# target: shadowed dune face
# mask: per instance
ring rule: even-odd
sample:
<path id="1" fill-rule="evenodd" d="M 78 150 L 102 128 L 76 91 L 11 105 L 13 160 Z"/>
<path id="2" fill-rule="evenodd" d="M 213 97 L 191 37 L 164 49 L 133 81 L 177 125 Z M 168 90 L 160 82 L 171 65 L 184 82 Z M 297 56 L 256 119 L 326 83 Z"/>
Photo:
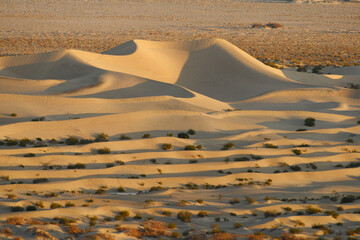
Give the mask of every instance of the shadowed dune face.
<path id="1" fill-rule="evenodd" d="M 37 55 L 0 58 L 0 237 L 31 239 L 39 238 L 56 239 L 129 239 L 133 237 L 174 238 L 183 233 L 193 239 L 280 238 L 297 239 L 297 235 L 310 239 L 316 234 L 330 240 L 346 234 L 357 236 L 360 207 L 359 163 L 360 155 L 359 89 L 344 88 L 346 82 L 351 81 L 355 87 L 360 83 L 357 69 L 351 69 L 350 73 L 337 70 L 335 75 L 321 75 L 296 72 L 290 69 L 279 70 L 268 67 L 227 42 L 220 39 L 172 42 L 131 41 L 101 54 L 72 50 Z M 161 231 L 154 232 L 155 226 L 161 226 Z M 14 236 L 8 237 L 10 230 Z"/>

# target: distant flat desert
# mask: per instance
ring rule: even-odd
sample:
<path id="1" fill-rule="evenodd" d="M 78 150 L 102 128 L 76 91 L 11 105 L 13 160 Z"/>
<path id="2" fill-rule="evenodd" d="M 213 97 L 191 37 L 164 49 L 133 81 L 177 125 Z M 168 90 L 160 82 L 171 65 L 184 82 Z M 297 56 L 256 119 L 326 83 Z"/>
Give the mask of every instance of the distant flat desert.
<path id="1" fill-rule="evenodd" d="M 8 20 L 0 25 L 2 41 L 0 61 L 0 239 L 18 239 L 268 239 L 359 239 L 360 229 L 360 67 L 353 64 L 359 62 L 359 25 L 355 23 L 359 13 L 358 3 L 315 3 L 212 1 L 173 1 L 42 1 L 6 1 L 1 3 L 1 18 Z M 324 53 L 314 52 L 314 62 L 321 61 L 322 67 L 304 66 L 306 61 L 301 43 L 308 44 L 308 52 L 318 51 L 321 44 Z M 251 48 L 265 54 L 272 46 L 274 50 L 271 67 L 258 60 Z M 270 22 L 281 23 L 283 28 L 250 28 L 253 23 L 266 24 Z M 290 57 L 301 61 L 300 68 L 286 66 Z M 320 36 L 332 36 L 325 41 L 319 42 Z M 327 66 L 322 56 L 328 58 L 332 66 Z M 302 16 L 300 23 L 294 16 Z M 342 55 L 343 62 L 335 58 Z"/>

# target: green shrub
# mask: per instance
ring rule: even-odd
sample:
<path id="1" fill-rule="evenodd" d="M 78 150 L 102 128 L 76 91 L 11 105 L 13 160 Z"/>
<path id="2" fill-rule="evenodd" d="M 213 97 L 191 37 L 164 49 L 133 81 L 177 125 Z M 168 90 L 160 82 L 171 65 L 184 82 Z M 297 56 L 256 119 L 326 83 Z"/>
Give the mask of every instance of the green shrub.
<path id="1" fill-rule="evenodd" d="M 250 158 L 246 157 L 237 157 L 233 160 L 237 162 L 240 161 L 250 161 Z"/>
<path id="2" fill-rule="evenodd" d="M 255 199 L 252 198 L 248 196 L 245 196 L 246 201 L 250 204 L 255 203 Z"/>
<path id="3" fill-rule="evenodd" d="M 40 208 L 45 208 L 44 202 L 42 201 L 37 201 L 36 200 L 35 205 Z"/>
<path id="4" fill-rule="evenodd" d="M 353 168 L 360 167 L 360 161 L 358 162 L 351 162 L 344 167 L 346 168 Z"/>
<path id="5" fill-rule="evenodd" d="M 224 145 L 223 146 L 221 150 L 227 150 L 234 147 L 235 145 L 231 142 L 229 142 Z"/>
<path id="6" fill-rule="evenodd" d="M 177 227 L 176 223 L 171 222 L 168 224 L 168 228 L 171 229 L 175 229 Z"/>
<path id="7" fill-rule="evenodd" d="M 231 204 L 235 204 L 240 203 L 240 199 L 236 198 L 233 199 L 228 202 Z"/>
<path id="8" fill-rule="evenodd" d="M 10 116 L 13 117 L 17 117 L 17 113 L 11 113 Z"/>
<path id="9" fill-rule="evenodd" d="M 186 132 L 191 135 L 195 135 L 196 134 L 195 130 L 191 129 L 190 129 Z"/>
<path id="10" fill-rule="evenodd" d="M 82 163 L 76 163 L 75 165 L 73 164 L 69 164 L 67 167 L 67 169 L 85 169 L 86 167 L 86 165 Z"/>
<path id="11" fill-rule="evenodd" d="M 51 202 L 50 208 L 53 209 L 58 208 L 62 208 L 63 206 L 61 204 L 54 202 L 52 204 Z"/>
<path id="12" fill-rule="evenodd" d="M 334 210 L 330 211 L 325 211 L 325 214 L 329 216 L 331 216 L 335 219 L 338 219 L 336 218 L 340 215 L 335 211 Z"/>
<path id="13" fill-rule="evenodd" d="M 6 145 L 9 146 L 13 146 L 18 145 L 18 141 L 14 139 L 6 139 L 4 140 Z"/>
<path id="14" fill-rule="evenodd" d="M 293 149 L 292 152 L 296 155 L 301 155 L 302 153 L 303 152 L 299 149 Z"/>
<path id="15" fill-rule="evenodd" d="M 181 211 L 177 214 L 177 218 L 184 222 L 189 222 L 191 221 L 192 213 L 188 211 Z"/>
<path id="16" fill-rule="evenodd" d="M 69 201 L 65 203 L 65 207 L 75 207 L 75 204 L 71 202 L 69 202 Z"/>
<path id="17" fill-rule="evenodd" d="M 101 133 L 97 135 L 95 139 L 96 142 L 101 142 L 108 141 L 109 139 L 109 135 L 108 135 L 104 133 Z"/>
<path id="18" fill-rule="evenodd" d="M 234 228 L 241 228 L 242 226 L 242 224 L 238 222 L 237 222 L 235 223 L 234 224 Z"/>
<path id="19" fill-rule="evenodd" d="M 127 140 L 131 139 L 131 138 L 127 136 L 124 134 L 123 133 L 120 137 L 121 140 Z"/>
<path id="20" fill-rule="evenodd" d="M 98 220 L 97 216 L 92 216 L 94 217 L 90 217 L 89 220 L 89 225 L 91 228 L 95 226 L 96 225 Z"/>
<path id="21" fill-rule="evenodd" d="M 50 181 L 46 178 L 36 178 L 38 179 L 33 179 L 33 183 L 35 184 L 40 183 L 48 182 Z"/>
<path id="22" fill-rule="evenodd" d="M 111 152 L 110 148 L 105 147 L 97 150 L 98 154 L 110 154 Z"/>
<path id="23" fill-rule="evenodd" d="M 91 139 L 81 139 L 79 143 L 82 144 L 89 144 L 95 142 Z"/>
<path id="24" fill-rule="evenodd" d="M 354 143 L 354 140 L 350 138 L 345 141 L 348 143 Z"/>
<path id="25" fill-rule="evenodd" d="M 106 166 L 106 168 L 110 168 L 115 166 L 115 164 L 113 163 L 107 163 Z"/>
<path id="26" fill-rule="evenodd" d="M 197 216 L 200 217 L 204 217 L 208 216 L 207 212 L 205 211 L 202 211 L 198 212 Z"/>
<path id="27" fill-rule="evenodd" d="M 176 238 L 181 238 L 181 234 L 178 232 L 172 232 L 171 235 L 171 237 Z"/>
<path id="28" fill-rule="evenodd" d="M 26 209 L 26 211 L 35 211 L 38 209 L 34 206 L 27 206 Z"/>
<path id="29" fill-rule="evenodd" d="M 277 210 L 267 210 L 264 212 L 264 216 L 267 217 L 276 217 L 280 215 L 281 215 L 281 213 L 276 211 Z"/>
<path id="30" fill-rule="evenodd" d="M 129 217 L 130 215 L 129 211 L 125 210 L 123 210 L 118 213 L 125 218 L 125 217 Z"/>
<path id="31" fill-rule="evenodd" d="M 25 208 L 20 206 L 14 206 L 12 207 L 11 208 L 11 212 L 21 212 L 25 210 Z"/>
<path id="32" fill-rule="evenodd" d="M 301 167 L 297 165 L 292 165 L 294 166 L 290 166 L 290 169 L 294 171 L 301 171 Z"/>
<path id="33" fill-rule="evenodd" d="M 168 217 L 171 216 L 171 211 L 167 210 L 163 210 L 162 212 L 162 216 L 163 215 Z"/>
<path id="34" fill-rule="evenodd" d="M 315 119 L 311 117 L 309 117 L 304 120 L 304 125 L 306 126 L 313 127 L 315 124 Z"/>
<path id="35" fill-rule="evenodd" d="M 151 138 L 151 134 L 147 133 L 148 134 L 144 134 L 142 138 Z"/>
<path id="36" fill-rule="evenodd" d="M 135 213 L 134 219 L 138 219 L 138 220 L 142 219 L 142 215 L 138 213 L 136 215 Z"/>
<path id="37" fill-rule="evenodd" d="M 125 192 L 125 188 L 121 186 L 119 187 L 118 187 L 117 191 L 120 192 Z"/>
<path id="38" fill-rule="evenodd" d="M 303 232 L 303 230 L 299 228 L 295 228 L 291 227 L 289 230 L 290 233 L 293 234 L 299 234 Z"/>
<path id="39" fill-rule="evenodd" d="M 65 140 L 65 143 L 68 145 L 75 145 L 79 143 L 79 139 L 78 138 L 74 136 L 71 136 Z"/>
<path id="40" fill-rule="evenodd" d="M 307 70 L 306 66 L 301 66 L 297 68 L 297 71 L 300 72 L 307 72 Z"/>
<path id="41" fill-rule="evenodd" d="M 275 145 L 270 143 L 265 143 L 264 146 L 266 148 L 277 148 L 279 147 Z"/>
<path id="42" fill-rule="evenodd" d="M 196 150 L 196 146 L 194 145 L 186 145 L 184 149 L 185 150 Z"/>
<path id="43" fill-rule="evenodd" d="M 342 198 L 340 203 L 351 203 L 355 201 L 356 199 L 357 198 L 353 195 L 348 195 L 346 196 L 345 196 Z"/>
<path id="44" fill-rule="evenodd" d="M 26 147 L 26 145 L 31 143 L 30 139 L 26 138 L 24 138 L 20 140 L 19 145 L 19 146 L 24 147 Z"/>
<path id="45" fill-rule="evenodd" d="M 189 139 L 189 135 L 185 133 L 178 133 L 177 136 L 178 138 Z"/>
<path id="46" fill-rule="evenodd" d="M 306 213 L 309 214 L 315 214 L 323 212 L 319 209 L 319 208 L 311 206 L 310 204 L 306 209 Z"/>
<path id="47" fill-rule="evenodd" d="M 203 204 L 205 202 L 201 199 L 197 199 L 196 202 L 200 204 Z"/>
<path id="48" fill-rule="evenodd" d="M 28 153 L 23 155 L 25 156 L 23 157 L 34 157 L 37 155 L 33 153 Z"/>
<path id="49" fill-rule="evenodd" d="M 172 144 L 165 143 L 162 145 L 162 149 L 165 150 L 172 150 L 173 148 Z"/>
<path id="50" fill-rule="evenodd" d="M 190 165 L 191 164 L 198 163 L 198 160 L 189 160 Z"/>

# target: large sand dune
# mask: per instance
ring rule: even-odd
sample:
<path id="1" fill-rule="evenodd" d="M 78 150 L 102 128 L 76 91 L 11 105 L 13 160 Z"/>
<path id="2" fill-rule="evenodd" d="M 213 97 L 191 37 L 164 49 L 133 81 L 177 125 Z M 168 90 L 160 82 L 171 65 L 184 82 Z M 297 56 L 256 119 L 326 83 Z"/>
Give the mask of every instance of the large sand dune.
<path id="1" fill-rule="evenodd" d="M 138 229 L 146 217 L 169 223 L 174 222 L 178 227 L 164 231 L 164 237 L 188 231 L 191 236 L 218 239 L 248 238 L 254 233 L 278 237 L 289 232 L 308 238 L 316 236 L 345 238 L 347 229 L 355 229 L 354 236 L 358 235 L 360 201 L 359 166 L 359 122 L 360 96 L 357 87 L 360 82 L 359 70 L 353 66 L 349 72 L 339 69 L 328 75 L 300 73 L 290 69 L 278 70 L 265 65 L 231 44 L 221 39 L 169 42 L 157 42 L 134 40 L 100 54 L 75 50 L 68 50 L 24 56 L 0 57 L 0 139 L 6 139 L 0 147 L 1 195 L 0 215 L 1 229 L 10 228 L 12 236 L 3 231 L 1 237 L 8 239 L 18 236 L 28 239 L 45 238 L 41 234 L 63 239 L 70 236 L 81 239 L 97 234 L 118 239 L 129 239 L 137 234 L 127 228 Z M 77 220 L 72 225 L 89 230 L 89 216 L 98 216 L 98 221 L 91 232 L 73 234 L 69 227 L 58 223 L 53 217 L 66 217 Z M 11 225 L 11 217 L 30 218 L 53 224 Z M 36 205 L 41 200 L 45 208 L 37 207 L 37 211 L 12 212 L 10 208 L 16 206 L 25 207 Z M 194 214 L 190 223 L 176 219 L 177 212 L 187 210 Z M 113 218 L 122 210 L 128 210 L 131 216 L 122 221 Z M 197 130 L 189 139 L 178 138 L 177 133 Z M 315 126 L 304 126 L 304 118 L 315 117 Z M 184 151 L 187 145 L 202 146 L 202 149 Z M 68 206 L 63 208 L 50 208 L 53 202 Z M 198 211 L 207 211 L 208 217 L 197 217 Z M 146 224 L 136 233 L 146 235 Z M 69 164 L 81 163 L 76 170 Z M 170 149 L 163 150 L 163 144 L 171 145 Z M 217 228 L 234 235 L 221 234 Z M 118 192 L 118 187 L 123 187 L 126 192 Z M 167 209 L 172 215 L 161 214 Z M 224 148 L 229 141 L 234 144 Z M 37 184 L 36 179 L 46 180 Z"/>

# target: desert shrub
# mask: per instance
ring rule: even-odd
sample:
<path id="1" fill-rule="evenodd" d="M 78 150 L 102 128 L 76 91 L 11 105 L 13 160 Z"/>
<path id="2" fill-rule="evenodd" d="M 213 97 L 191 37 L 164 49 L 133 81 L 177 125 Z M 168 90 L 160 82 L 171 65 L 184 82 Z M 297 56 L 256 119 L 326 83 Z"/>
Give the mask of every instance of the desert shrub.
<path id="1" fill-rule="evenodd" d="M 195 130 L 191 129 L 190 128 L 187 132 L 187 134 L 194 135 L 196 134 Z"/>
<path id="2" fill-rule="evenodd" d="M 302 153 L 303 152 L 299 149 L 293 149 L 292 152 L 296 155 L 301 155 Z"/>
<path id="3" fill-rule="evenodd" d="M 304 125 L 306 126 L 313 127 L 315 124 L 315 119 L 311 117 L 309 117 L 304 120 Z"/>
<path id="4" fill-rule="evenodd" d="M 125 217 L 129 217 L 130 216 L 130 212 L 126 210 L 123 210 L 119 212 L 119 215 L 123 216 L 125 219 Z"/>
<path id="5" fill-rule="evenodd" d="M 186 145 L 184 149 L 185 150 L 196 150 L 196 146 L 194 145 Z"/>
<path id="6" fill-rule="evenodd" d="M 36 211 L 37 210 L 35 206 L 27 206 L 26 209 L 26 211 Z"/>
<path id="7" fill-rule="evenodd" d="M 68 145 L 75 145 L 79 143 L 79 139 L 78 138 L 74 136 L 71 136 L 65 140 L 65 143 Z"/>
<path id="8" fill-rule="evenodd" d="M 306 164 L 307 169 L 308 168 L 311 168 L 315 170 L 316 168 L 317 170 L 317 166 L 313 163 L 310 163 Z"/>
<path id="9" fill-rule="evenodd" d="M 57 197 L 58 195 L 58 193 L 54 192 L 49 192 L 51 193 L 46 193 L 44 196 L 48 198 L 53 197 Z"/>
<path id="10" fill-rule="evenodd" d="M 342 198 L 340 203 L 351 203 L 355 201 L 356 199 L 357 198 L 353 195 L 348 195 L 346 196 L 345 196 Z"/>
<path id="11" fill-rule="evenodd" d="M 307 72 L 307 70 L 306 66 L 299 66 L 297 69 L 298 72 Z"/>
<path id="12" fill-rule="evenodd" d="M 301 167 L 297 165 L 292 165 L 294 166 L 290 166 L 290 169 L 294 171 L 301 171 Z"/>
<path id="13" fill-rule="evenodd" d="M 138 219 L 138 220 L 142 219 L 142 215 L 138 213 L 136 215 L 135 213 L 134 219 Z"/>
<path id="14" fill-rule="evenodd" d="M 81 144 L 89 144 L 95 142 L 91 139 L 82 139 L 78 142 Z"/>
<path id="15" fill-rule="evenodd" d="M 98 218 L 97 216 L 91 216 L 93 217 L 89 217 L 89 225 L 91 228 L 95 226 L 97 224 Z"/>
<path id="16" fill-rule="evenodd" d="M 154 164 L 158 163 L 157 162 L 157 160 L 155 159 L 150 159 L 150 161 Z"/>
<path id="17" fill-rule="evenodd" d="M 240 161 L 250 161 L 250 158 L 246 157 L 237 157 L 233 160 L 237 162 Z"/>
<path id="18" fill-rule="evenodd" d="M 120 192 L 125 192 L 125 188 L 121 186 L 119 187 L 118 187 L 117 191 Z"/>
<path id="19" fill-rule="evenodd" d="M 266 24 L 266 27 L 273 28 L 284 28 L 282 27 L 284 26 L 279 23 L 270 23 Z"/>
<path id="20" fill-rule="evenodd" d="M 123 133 L 120 137 L 121 140 L 127 140 L 131 139 L 131 138 L 124 134 Z"/>
<path id="21" fill-rule="evenodd" d="M 292 211 L 292 208 L 290 207 L 284 207 L 284 210 L 290 212 Z"/>
<path id="22" fill-rule="evenodd" d="M 4 140 L 6 145 L 9 146 L 13 146 L 18 145 L 18 141 L 15 139 L 6 139 Z"/>
<path id="23" fill-rule="evenodd" d="M 189 160 L 190 165 L 191 164 L 198 163 L 198 160 Z"/>
<path id="24" fill-rule="evenodd" d="M 345 141 L 348 143 L 354 143 L 354 140 L 351 138 L 350 138 Z"/>
<path id="25" fill-rule="evenodd" d="M 62 208 L 63 206 L 61 204 L 54 202 L 52 204 L 51 202 L 50 208 L 53 209 L 58 208 Z"/>
<path id="26" fill-rule="evenodd" d="M 255 199 L 248 196 L 245 196 L 246 201 L 250 204 L 255 203 Z"/>
<path id="27" fill-rule="evenodd" d="M 167 210 L 163 210 L 162 212 L 162 216 L 163 215 L 168 217 L 171 216 L 171 211 Z"/>
<path id="28" fill-rule="evenodd" d="M 30 139 L 26 138 L 24 138 L 19 141 L 19 146 L 24 147 L 26 147 L 26 145 L 31 143 Z"/>
<path id="29" fill-rule="evenodd" d="M 307 131 L 307 129 L 302 128 L 295 130 L 298 132 L 303 131 Z"/>
<path id="30" fill-rule="evenodd" d="M 100 195 L 104 194 L 105 192 L 106 191 L 102 188 L 100 188 L 96 190 L 95 193 L 95 194 Z"/>
<path id="31" fill-rule="evenodd" d="M 69 201 L 65 203 L 65 207 L 75 207 L 75 204 L 71 202 L 69 202 Z"/>
<path id="32" fill-rule="evenodd" d="M 108 141 L 109 139 L 109 135 L 108 135 L 104 133 L 100 133 L 96 136 L 95 141 L 97 142 L 101 142 Z"/>
<path id="33" fill-rule="evenodd" d="M 125 165 L 125 162 L 124 162 L 120 160 L 116 160 L 115 163 L 121 165 Z"/>
<path id="34" fill-rule="evenodd" d="M 221 150 L 227 150 L 234 147 L 235 145 L 231 142 L 227 142 L 229 143 L 224 144 Z"/>
<path id="35" fill-rule="evenodd" d="M 346 168 L 353 168 L 360 167 L 360 161 L 358 162 L 351 162 L 344 167 Z"/>
<path id="36" fill-rule="evenodd" d="M 183 133 L 178 133 L 177 136 L 178 138 L 189 139 L 189 135 L 186 133 L 185 133 L 181 132 Z"/>
<path id="37" fill-rule="evenodd" d="M 310 204 L 308 207 L 307 205 L 306 212 L 308 214 L 314 214 L 323 212 L 319 209 L 319 208 L 311 206 Z"/>
<path id="38" fill-rule="evenodd" d="M 85 169 L 86 167 L 86 165 L 82 163 L 78 163 L 74 164 L 69 164 L 67 167 L 67 169 Z"/>
<path id="39" fill-rule="evenodd" d="M 151 138 L 151 134 L 147 133 L 143 135 L 142 138 Z"/>
<path id="40" fill-rule="evenodd" d="M 204 217 L 208 216 L 207 212 L 205 211 L 202 211 L 198 212 L 197 216 L 200 217 Z"/>
<path id="41" fill-rule="evenodd" d="M 201 199 L 197 199 L 196 202 L 200 204 L 203 204 L 205 202 Z"/>
<path id="42" fill-rule="evenodd" d="M 172 232 L 171 235 L 171 237 L 176 238 L 180 238 L 181 236 L 182 235 L 178 232 Z"/>
<path id="43" fill-rule="evenodd" d="M 33 179 L 33 182 L 34 184 L 41 183 L 49 182 L 50 181 L 46 178 L 36 178 L 38 179 Z"/>
<path id="44" fill-rule="evenodd" d="M 10 116 L 13 117 L 17 117 L 17 113 L 11 113 Z"/>
<path id="45" fill-rule="evenodd" d="M 264 26 L 264 24 L 258 23 L 253 23 L 251 26 L 251 28 L 263 28 Z"/>
<path id="46" fill-rule="evenodd" d="M 115 166 L 115 164 L 113 163 L 107 163 L 106 166 L 106 168 L 110 168 Z"/>
<path id="47" fill-rule="evenodd" d="M 7 198 L 12 200 L 16 200 L 17 198 L 18 197 L 14 194 L 10 194 L 6 195 L 9 196 Z"/>
<path id="48" fill-rule="evenodd" d="M 235 205 L 233 204 L 237 204 L 240 203 L 240 199 L 236 198 L 235 198 L 231 200 L 230 199 L 229 203 Z"/>
<path id="49" fill-rule="evenodd" d="M 299 234 L 303 232 L 303 230 L 299 228 L 295 228 L 291 227 L 290 229 L 289 227 L 289 232 L 292 234 Z"/>
<path id="50" fill-rule="evenodd" d="M 305 226 L 305 224 L 302 220 L 296 219 L 294 220 L 293 220 L 295 227 L 300 226 Z"/>
<path id="51" fill-rule="evenodd" d="M 42 201 L 37 201 L 36 200 L 35 205 L 40 208 L 45 208 L 44 202 Z"/>
<path id="52" fill-rule="evenodd" d="M 23 157 L 33 157 L 37 156 L 33 153 L 28 153 L 23 155 L 25 156 Z"/>
<path id="53" fill-rule="evenodd" d="M 43 116 L 39 117 L 37 117 L 31 120 L 34 121 L 45 121 L 45 117 Z"/>
<path id="54" fill-rule="evenodd" d="M 330 211 L 325 211 L 324 213 L 329 216 L 331 216 L 335 219 L 338 219 L 336 218 L 340 215 L 335 211 L 334 210 Z"/>
<path id="55" fill-rule="evenodd" d="M 271 143 L 265 143 L 264 146 L 266 148 L 277 148 L 279 147 Z"/>
<path id="56" fill-rule="evenodd" d="M 320 66 L 314 66 L 312 69 L 312 73 L 315 73 L 320 74 L 322 69 L 322 66 L 318 65 Z"/>
<path id="57" fill-rule="evenodd" d="M 110 154 L 111 151 L 110 148 L 104 147 L 105 148 L 98 149 L 97 152 L 99 154 Z"/>
<path id="58" fill-rule="evenodd" d="M 171 222 L 168 224 L 168 228 L 171 229 L 175 229 L 177 227 L 176 223 Z"/>
<path id="59" fill-rule="evenodd" d="M 177 218 L 184 222 L 189 222 L 191 221 L 192 213 L 188 211 L 181 211 L 177 214 Z"/>
<path id="60" fill-rule="evenodd" d="M 172 150 L 173 148 L 172 144 L 165 143 L 162 145 L 162 149 L 165 150 Z"/>
<path id="61" fill-rule="evenodd" d="M 238 228 L 242 227 L 242 224 L 238 222 L 237 222 L 235 223 L 234 224 L 234 228 Z"/>
<path id="62" fill-rule="evenodd" d="M 14 206 L 12 207 L 11 208 L 11 212 L 21 212 L 25 210 L 25 208 L 20 206 Z"/>
<path id="63" fill-rule="evenodd" d="M 276 211 L 277 210 L 267 210 L 264 212 L 264 216 L 267 217 L 276 217 L 280 215 L 281 215 L 281 213 Z"/>
<path id="64" fill-rule="evenodd" d="M 167 133 L 166 136 L 171 137 L 173 137 L 173 133 Z"/>

